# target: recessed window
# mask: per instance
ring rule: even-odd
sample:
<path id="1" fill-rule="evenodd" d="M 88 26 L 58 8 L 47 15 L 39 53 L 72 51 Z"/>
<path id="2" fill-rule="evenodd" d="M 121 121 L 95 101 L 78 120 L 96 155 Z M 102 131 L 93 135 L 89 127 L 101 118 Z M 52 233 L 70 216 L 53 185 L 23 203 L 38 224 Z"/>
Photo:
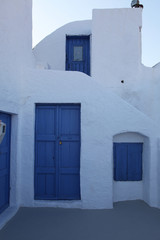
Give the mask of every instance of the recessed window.
<path id="1" fill-rule="evenodd" d="M 142 179 L 142 154 L 143 144 L 141 143 L 114 143 L 114 156 L 113 154 L 114 162 L 114 180 L 117 181 L 141 181 Z"/>
<path id="2" fill-rule="evenodd" d="M 74 61 L 83 61 L 83 46 L 74 46 Z"/>

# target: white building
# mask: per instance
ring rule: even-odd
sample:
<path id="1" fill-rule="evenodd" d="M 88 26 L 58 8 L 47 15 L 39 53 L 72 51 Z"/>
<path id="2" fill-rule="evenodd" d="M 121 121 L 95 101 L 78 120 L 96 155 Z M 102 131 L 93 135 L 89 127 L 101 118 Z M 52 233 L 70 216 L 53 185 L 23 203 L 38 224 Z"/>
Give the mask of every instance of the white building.
<path id="1" fill-rule="evenodd" d="M 0 146 L 0 212 L 9 207 L 16 209 L 21 206 L 32 207 L 46 206 L 53 207 L 82 208 L 94 209 L 113 208 L 113 202 L 140 199 L 155 207 L 160 207 L 159 149 L 160 139 L 159 141 L 160 129 L 159 125 L 160 117 L 159 105 L 160 99 L 160 85 L 159 81 L 160 71 L 160 65 L 158 64 L 152 68 L 144 67 L 141 62 L 141 43 L 142 9 L 105 9 L 93 10 L 93 16 L 91 21 L 84 21 L 67 24 L 44 39 L 32 50 L 32 0 L 18 0 L 10 1 L 6 0 L 1 3 L 0 14 L 0 71 L 1 75 L 0 102 L 0 120 L 7 122 L 7 132 L 3 141 Z M 11 215 L 6 210 L 0 217 L 0 223 L 4 223 L 4 213 L 7 220 Z M 65 71 L 70 69 L 80 69 L 80 71 Z M 9 146 L 10 135 L 12 140 Z"/>

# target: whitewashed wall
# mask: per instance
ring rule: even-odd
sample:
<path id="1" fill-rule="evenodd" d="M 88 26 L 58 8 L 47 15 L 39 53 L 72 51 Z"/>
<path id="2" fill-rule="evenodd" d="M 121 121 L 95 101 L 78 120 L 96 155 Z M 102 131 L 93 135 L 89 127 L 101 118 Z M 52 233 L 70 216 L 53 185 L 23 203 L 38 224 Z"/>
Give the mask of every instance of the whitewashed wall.
<path id="1" fill-rule="evenodd" d="M 141 63 L 141 39 L 142 17 L 142 9 L 106 9 L 102 10 L 93 10 L 92 31 L 92 75 L 97 81 L 101 82 L 105 86 L 112 89 L 117 94 L 125 100 L 150 117 L 154 119 L 154 109 L 153 105 L 154 97 L 152 89 L 153 89 L 153 68 L 144 67 Z M 104 28 L 99 26 L 104 23 Z M 121 82 L 123 79 L 124 83 Z"/>
<path id="2" fill-rule="evenodd" d="M 37 64 L 37 68 L 43 68 L 57 70 L 65 70 L 66 52 L 66 35 L 90 35 L 91 33 L 91 23 L 90 19 L 85 21 L 78 21 L 70 23 L 67 24 L 57 30 L 45 38 L 33 49 L 33 53 L 35 57 Z"/>
<path id="3" fill-rule="evenodd" d="M 145 145 L 149 150 L 149 158 L 147 155 L 147 150 L 145 150 L 144 160 L 146 164 L 144 169 L 146 176 L 143 186 L 143 193 L 139 196 L 151 205 L 158 206 L 158 174 L 157 170 L 159 165 L 158 156 L 158 148 L 159 126 L 143 113 L 136 109 L 137 108 L 141 109 L 149 115 L 152 111 L 145 106 L 150 100 L 148 100 L 149 94 L 144 92 L 142 87 L 137 88 L 138 93 L 134 92 L 131 97 L 125 95 L 128 88 L 131 92 L 131 86 L 135 87 L 133 82 L 134 78 L 131 74 L 136 72 L 131 69 L 132 62 L 137 70 L 137 74 L 135 78 L 138 82 L 139 76 L 144 76 L 143 67 L 140 63 L 140 49 L 139 45 L 140 38 L 139 27 L 141 23 L 141 12 L 132 9 L 120 10 L 112 10 L 106 11 L 96 10 L 93 15 L 93 47 L 94 51 L 92 56 L 93 66 L 93 78 L 77 72 L 63 72 L 65 64 L 61 59 L 65 59 L 65 34 L 91 34 L 91 21 L 70 24 L 65 26 L 68 31 L 64 31 L 65 27 L 53 35 L 55 45 L 59 50 L 60 59 L 56 62 L 55 54 L 50 56 L 55 61 L 52 67 L 60 71 L 34 69 L 31 48 L 31 1 L 19 0 L 10 1 L 6 0 L 1 11 L 3 17 L 1 33 L 7 28 L 6 36 L 0 40 L 5 49 L 2 53 L 4 60 L 0 59 L 0 71 L 3 78 L 0 91 L 0 110 L 12 113 L 18 115 L 13 115 L 14 129 L 12 133 L 12 143 L 15 139 L 15 148 L 12 147 L 11 165 L 13 166 L 12 170 L 11 184 L 16 192 L 11 197 L 11 205 L 14 203 L 20 206 L 50 206 L 69 207 L 92 208 L 112 208 L 115 195 L 113 183 L 113 161 L 112 157 L 113 145 L 113 136 L 123 132 L 136 132 L 146 136 L 148 140 Z M 81 158 L 81 201 L 34 201 L 34 138 L 35 116 L 35 103 L 81 103 L 81 135 L 82 139 Z M 116 14 L 119 21 L 122 17 L 121 23 L 125 24 L 125 16 L 132 20 L 138 17 L 138 19 L 135 23 L 138 29 L 133 25 L 133 36 L 136 41 L 136 45 L 138 49 L 134 54 L 129 64 L 128 68 L 124 67 L 128 64 L 129 58 L 126 63 L 124 56 L 122 63 L 119 56 L 125 51 L 126 56 L 127 50 L 123 49 L 117 53 L 118 57 L 117 61 L 109 74 L 100 64 L 96 66 L 96 58 L 100 59 L 102 51 L 106 52 L 104 44 L 108 36 L 102 30 L 103 20 L 113 23 L 113 29 L 108 25 L 108 30 L 114 30 L 111 37 L 116 37 Z M 42 43 L 42 53 L 38 56 L 40 51 L 34 50 L 35 57 L 48 63 L 46 56 L 42 59 L 49 38 L 39 45 L 39 50 Z M 122 85 L 118 82 L 124 77 L 129 80 L 126 89 L 122 91 Z M 136 106 L 135 108 L 111 91 L 113 90 L 129 102 Z M 128 26 L 124 32 L 120 33 L 121 38 L 128 32 Z M 145 95 L 145 105 L 139 94 L 143 92 L 143 98 Z M 150 69 L 145 69 L 145 76 L 149 76 Z M 150 108 L 154 105 L 153 113 L 158 106 L 158 104 L 151 104 Z M 58 44 L 60 36 L 63 36 L 60 47 Z M 159 67 L 155 73 L 158 82 Z M 145 90 L 151 86 L 148 77 L 147 86 Z M 96 37 L 102 32 L 102 40 Z M 132 197 L 126 192 L 126 200 Z M 49 45 L 52 47 L 52 40 Z M 7 14 L 3 14 L 3 9 Z M 127 39 L 128 43 L 132 39 Z M 118 41 L 115 46 L 119 46 Z M 105 55 L 102 55 L 104 61 Z"/>
<path id="4" fill-rule="evenodd" d="M 21 154 L 21 143 L 20 139 L 21 131 L 21 88 L 24 79 L 23 70 L 33 66 L 32 45 L 32 0 L 6 0 L 4 1 L 0 1 L 0 111 L 2 111 L 11 114 L 11 144 L 10 167 L 10 184 L 11 188 L 10 195 L 10 208 L 0 215 L 0 228 L 15 214 L 19 206 L 20 200 L 20 176 Z"/>
<path id="5" fill-rule="evenodd" d="M 33 67 L 32 43 L 32 0 L 17 0 L 9 1 L 11 0 L 1 1 L 0 12 L 0 59 L 0 87 L 1 91 L 0 96 L 0 110 L 6 111 L 12 113 L 18 113 L 20 104 L 20 90 L 23 83 L 23 76 L 22 78 L 23 69 L 29 67 Z"/>
<path id="6" fill-rule="evenodd" d="M 39 70 L 35 70 L 25 74 L 26 78 L 23 91 L 24 92 L 22 118 L 22 139 L 21 150 L 24 156 L 21 160 L 21 205 L 26 206 L 48 206 L 69 207 L 92 208 L 112 208 L 113 200 L 113 161 L 112 157 L 113 143 L 113 136 L 121 132 L 138 132 L 150 138 L 156 139 L 157 135 L 157 130 L 155 125 L 150 119 L 110 91 L 106 90 L 93 79 L 82 73 L 74 72 L 66 72 Z M 81 103 L 81 165 L 81 201 L 34 201 L 34 135 L 35 113 L 35 103 Z M 151 176 L 153 180 L 151 186 L 144 187 L 143 190 L 147 196 L 145 200 L 152 205 L 157 204 L 157 195 L 151 193 L 156 182 L 155 173 L 151 172 L 150 166 L 152 158 L 153 169 L 157 169 L 157 156 L 155 156 L 153 151 L 150 158 L 145 157 L 147 162 L 146 166 L 147 170 L 145 170 L 146 174 L 147 184 Z M 126 198 L 131 199 L 126 192 Z M 29 119 L 28 123 L 26 125 L 26 119 Z M 155 193 L 158 188 L 154 188 Z M 143 199 L 143 194 L 139 196 Z M 130 192 L 131 196 L 135 193 Z M 158 148 L 155 145 L 155 150 Z M 34 86 L 32 83 L 34 79 Z"/>
<path id="7" fill-rule="evenodd" d="M 19 201 L 18 196 L 19 192 L 18 185 L 20 159 L 18 156 L 20 153 L 20 145 L 18 131 L 20 135 L 20 120 L 19 116 L 21 103 L 20 97 L 21 93 L 20 91 L 23 80 L 22 73 L 24 68 L 31 67 L 33 62 L 31 47 L 32 45 L 32 0 L 14 0 L 12 1 L 7 0 L 1 1 L 0 12 L 0 67 L 0 110 L 11 114 L 12 116 L 11 148 L 11 191 L 10 198 L 11 196 L 10 206 L 17 206 Z"/>
<path id="8" fill-rule="evenodd" d="M 157 128 L 157 137 L 159 134 L 159 123 L 160 118 L 158 101 L 160 101 L 159 96 L 159 87 L 157 88 L 159 83 L 160 69 L 159 65 L 152 68 L 145 67 L 141 63 L 141 39 L 142 17 L 142 9 L 100 9 L 93 11 L 93 18 L 86 27 L 85 22 L 77 22 L 66 25 L 56 31 L 46 38 L 35 47 L 34 52 L 37 62 L 45 60 L 52 68 L 65 69 L 65 38 L 69 30 L 69 35 L 74 35 L 92 34 L 91 60 L 92 80 L 96 82 L 108 91 L 113 91 L 127 102 L 148 116 L 155 121 L 155 128 Z M 153 177 L 156 180 L 152 186 L 155 198 L 148 190 L 151 183 L 149 179 L 151 179 L 151 169 L 154 169 L 156 176 L 158 163 L 151 157 L 151 152 L 156 155 L 157 144 L 157 140 L 155 140 L 155 145 L 151 143 L 150 136 L 139 130 L 139 134 L 145 135 L 144 140 L 144 151 L 143 155 L 144 161 L 144 177 L 143 182 L 135 183 L 113 183 L 113 191 L 112 193 L 113 201 L 137 199 L 145 199 L 146 201 L 156 205 L 157 193 L 157 179 Z M 116 134 L 120 132 L 127 132 L 131 129 L 125 128 L 124 129 L 118 128 Z M 56 57 L 61 51 L 60 59 L 53 58 L 52 53 L 54 52 Z M 117 116 L 119 122 L 122 112 L 121 111 Z M 127 119 L 129 113 L 126 113 L 123 117 Z M 138 125 L 136 123 L 135 128 L 135 132 L 137 132 Z M 115 108 L 111 100 L 113 112 Z M 132 141 L 133 136 L 127 141 Z M 112 150 L 112 143 L 110 143 L 111 148 Z M 137 115 L 141 112 L 137 111 Z M 113 168 L 111 164 L 109 168 Z M 124 83 L 121 82 L 123 79 Z"/>
<path id="9" fill-rule="evenodd" d="M 93 10 L 92 31 L 93 36 L 92 37 L 93 47 L 92 45 L 93 68 L 92 75 L 101 82 L 103 82 L 109 86 L 117 86 L 122 82 L 120 82 L 128 74 L 129 77 L 133 75 L 138 72 L 141 62 L 141 41 L 142 13 L 142 9 L 100 9 L 98 10 Z M 112 77 L 115 81 L 110 81 L 108 77 Z"/>
<path id="10" fill-rule="evenodd" d="M 42 68 L 49 68 L 59 70 L 65 70 L 65 43 L 66 35 L 91 35 L 91 76 L 99 83 L 103 85 L 103 87 L 109 88 L 126 101 L 150 117 L 158 122 L 160 121 L 159 107 L 155 105 L 155 96 L 154 92 L 158 88 L 153 89 L 157 83 L 159 74 L 157 71 L 159 65 L 152 68 L 146 67 L 141 63 L 141 42 L 142 20 L 142 9 L 97 9 L 93 11 L 93 17 L 91 21 L 83 21 L 70 23 L 62 27 L 48 36 L 37 45 L 33 50 L 37 63 L 37 67 Z M 123 79 L 124 83 L 121 82 Z"/>

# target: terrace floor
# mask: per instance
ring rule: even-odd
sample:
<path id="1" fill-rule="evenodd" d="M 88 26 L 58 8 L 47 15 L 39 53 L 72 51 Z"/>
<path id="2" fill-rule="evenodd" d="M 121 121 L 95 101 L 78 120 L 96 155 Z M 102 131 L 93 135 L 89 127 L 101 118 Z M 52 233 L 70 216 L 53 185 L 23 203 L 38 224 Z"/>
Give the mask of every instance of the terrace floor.
<path id="1" fill-rule="evenodd" d="M 7 223 L 0 232 L 0 240 L 144 240 L 160 240 L 160 209 L 152 208 L 142 201 L 127 201 L 125 202 L 121 202 L 114 204 L 114 208 L 110 210 L 90 210 L 72 209 L 50 208 L 20 208 L 16 215 Z"/>

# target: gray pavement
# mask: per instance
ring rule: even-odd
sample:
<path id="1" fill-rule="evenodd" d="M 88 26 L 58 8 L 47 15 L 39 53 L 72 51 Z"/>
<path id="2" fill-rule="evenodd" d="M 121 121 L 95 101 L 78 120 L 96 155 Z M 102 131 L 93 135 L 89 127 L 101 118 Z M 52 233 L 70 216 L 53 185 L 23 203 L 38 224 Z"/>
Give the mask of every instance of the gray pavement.
<path id="1" fill-rule="evenodd" d="M 0 240 L 144 240 L 160 240 L 160 210 L 155 208 L 150 207 L 142 201 L 128 201 L 126 202 L 120 202 L 115 204 L 113 210 L 89 210 L 71 209 L 49 208 L 20 208 L 18 212 L 0 232 Z"/>

